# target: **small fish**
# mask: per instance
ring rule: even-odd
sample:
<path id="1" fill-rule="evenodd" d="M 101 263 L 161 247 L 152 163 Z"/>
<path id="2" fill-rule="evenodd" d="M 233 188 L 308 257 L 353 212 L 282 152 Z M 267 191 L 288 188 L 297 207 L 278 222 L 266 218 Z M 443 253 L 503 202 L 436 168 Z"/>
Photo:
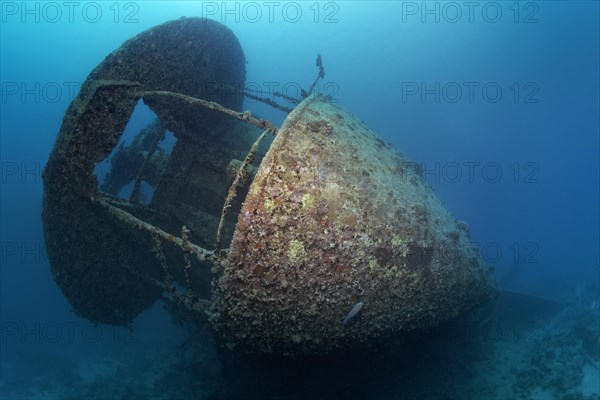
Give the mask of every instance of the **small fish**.
<path id="1" fill-rule="evenodd" d="M 364 302 L 360 301 L 354 305 L 350 311 L 341 322 L 345 326 L 352 318 L 358 314 L 363 307 L 364 306 Z"/>

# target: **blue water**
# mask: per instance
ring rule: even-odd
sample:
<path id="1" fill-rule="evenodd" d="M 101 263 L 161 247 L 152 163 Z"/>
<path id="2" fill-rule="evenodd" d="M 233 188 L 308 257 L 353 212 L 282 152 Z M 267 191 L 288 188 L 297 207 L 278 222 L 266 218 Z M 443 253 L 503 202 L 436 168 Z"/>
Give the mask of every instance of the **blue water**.
<path id="1" fill-rule="evenodd" d="M 438 336 L 416 339 L 423 348 L 404 359 L 401 344 L 389 351 L 390 357 L 377 354 L 326 361 L 338 372 L 316 369 L 332 380 L 299 381 L 306 371 L 297 364 L 312 361 L 279 361 L 288 374 L 242 358 L 232 360 L 215 350 L 210 333 L 185 343 L 190 333 L 173 322 L 158 303 L 134 322 L 134 331 L 91 323 L 76 316 L 53 280 L 45 251 L 41 220 L 42 172 L 67 107 L 90 71 L 124 41 L 153 26 L 183 16 L 201 16 L 222 22 L 236 34 L 246 55 L 247 85 L 270 93 L 268 88 L 306 89 L 316 77 L 315 56 L 321 53 L 326 73 L 318 87 L 424 169 L 424 176 L 453 215 L 469 223 L 472 239 L 478 243 L 503 288 L 555 300 L 568 308 L 561 316 L 539 322 L 533 336 L 566 331 L 581 318 L 598 318 L 599 254 L 599 85 L 599 2 L 590 1 L 441 3 L 437 2 L 273 2 L 224 3 L 218 2 L 76 2 L 71 8 L 63 3 L 2 1 L 0 30 L 1 66 L 1 258 L 0 307 L 2 324 L 0 398 L 301 398 L 380 399 L 596 398 L 600 395 L 597 353 L 575 356 L 585 340 L 597 341 L 598 329 L 588 328 L 591 338 L 578 337 L 564 343 L 550 335 L 543 341 L 498 340 L 454 343 L 455 348 L 442 345 Z M 582 373 L 554 387 L 539 376 L 551 374 L 540 366 L 553 363 L 534 357 L 545 346 Z M 280 125 L 286 114 L 247 99 L 244 107 Z M 509 358 L 520 351 L 524 358 Z M 173 365 L 186 367 L 175 372 Z"/>

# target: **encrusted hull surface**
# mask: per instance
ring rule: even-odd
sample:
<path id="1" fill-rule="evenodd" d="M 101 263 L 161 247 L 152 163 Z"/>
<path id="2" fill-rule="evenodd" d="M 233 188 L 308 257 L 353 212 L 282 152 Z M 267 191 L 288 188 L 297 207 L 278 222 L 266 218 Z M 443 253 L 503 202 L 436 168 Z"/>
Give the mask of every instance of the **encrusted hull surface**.
<path id="1" fill-rule="evenodd" d="M 239 215 L 228 262 L 215 290 L 214 324 L 229 346 L 251 351 L 286 353 L 322 353 L 342 351 L 383 340 L 396 332 L 428 327 L 453 317 L 494 296 L 496 287 L 491 272 L 470 242 L 466 225 L 454 219 L 421 176 L 415 166 L 366 127 L 360 120 L 333 104 L 314 96 L 303 101 L 287 118 L 262 163 Z M 362 308 L 343 325 L 342 320 L 360 301 Z"/>

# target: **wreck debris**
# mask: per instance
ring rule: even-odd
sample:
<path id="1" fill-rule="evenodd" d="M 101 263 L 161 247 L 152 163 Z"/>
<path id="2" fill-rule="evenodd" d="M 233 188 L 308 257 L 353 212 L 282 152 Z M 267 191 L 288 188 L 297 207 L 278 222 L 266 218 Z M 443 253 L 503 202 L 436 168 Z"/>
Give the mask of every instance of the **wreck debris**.
<path id="1" fill-rule="evenodd" d="M 149 104 L 163 126 L 175 135 L 177 142 L 164 164 L 156 165 L 148 158 L 140 175 L 150 179 L 155 191 L 150 204 L 144 205 L 133 202 L 123 206 L 114 201 L 119 189 L 136 178 L 140 171 L 141 162 L 114 165 L 105 182 L 108 191 L 103 193 L 94 174 L 95 165 L 106 159 L 118 143 L 128 121 L 140 98 L 139 91 L 171 91 L 210 102 L 218 101 L 221 106 L 231 110 L 241 110 L 242 99 L 211 90 L 212 85 L 236 84 L 243 88 L 245 81 L 245 58 L 238 41 L 231 31 L 219 23 L 195 18 L 182 18 L 153 28 L 124 43 L 92 71 L 66 112 L 59 134 L 44 171 L 43 223 L 47 249 L 54 278 L 77 314 L 98 322 L 123 325 L 157 301 L 164 289 L 140 276 L 148 276 L 163 282 L 164 272 L 152 249 L 152 234 L 144 227 L 151 227 L 164 239 L 164 254 L 172 269 L 173 280 L 185 286 L 180 243 L 176 238 L 185 224 L 190 230 L 190 247 L 196 255 L 191 259 L 193 284 L 199 298 L 210 296 L 212 255 L 206 248 L 212 245 L 224 196 L 229 184 L 225 170 L 229 159 L 238 158 L 241 151 L 246 151 L 259 132 L 247 124 L 232 123 L 231 118 L 213 110 L 181 106 L 170 97 L 157 98 Z M 232 234 L 234 221 L 226 220 L 224 232 L 228 238 Z M 202 169 L 203 182 L 193 177 Z M 212 159 L 222 158 L 222 165 Z M 145 132 L 150 138 L 152 129 Z"/>
<path id="2" fill-rule="evenodd" d="M 102 206 L 121 221 L 133 227 L 159 237 L 176 245 L 186 252 L 194 254 L 199 261 L 205 261 L 213 257 L 214 253 L 213 251 L 207 250 L 191 243 L 187 239 L 187 234 L 189 234 L 189 230 L 183 228 L 182 233 L 186 233 L 186 238 L 184 238 L 182 234 L 182 238 L 176 237 L 164 231 L 157 227 L 137 218 L 129 213 L 119 208 L 112 205 L 107 201 L 100 198 L 96 199 L 92 198 L 91 201 Z"/>
<path id="3" fill-rule="evenodd" d="M 256 140 L 238 170 L 234 180 L 230 187 L 224 204 L 222 210 L 215 242 L 215 254 L 220 255 L 222 243 L 222 230 L 225 217 L 231 208 L 233 200 L 234 199 L 241 184 L 245 179 L 247 175 L 247 170 L 249 165 L 255 157 L 259 145 L 268 131 L 266 129 Z"/>
<path id="4" fill-rule="evenodd" d="M 145 181 L 154 186 L 158 183 L 161 174 L 166 164 L 167 156 L 158 146 L 153 150 L 153 143 L 157 137 L 164 137 L 165 129 L 159 119 L 156 119 L 138 133 L 131 144 L 126 147 L 122 142 L 115 150 L 111 156 L 110 160 L 111 168 L 104 177 L 103 181 L 99 182 L 99 189 L 103 192 L 115 196 L 117 196 L 120 189 L 131 181 L 135 181 L 135 186 L 130 196 L 130 202 L 139 203 L 139 188 L 141 188 L 141 182 Z"/>
<path id="5" fill-rule="evenodd" d="M 250 98 L 264 103 L 274 108 L 278 109 L 287 113 L 289 113 L 293 110 L 285 106 L 281 105 L 274 101 L 268 98 L 262 97 L 252 94 L 247 89 L 243 91 L 242 92 L 245 96 Z M 286 95 L 285 99 L 289 98 Z M 279 94 L 278 92 L 275 93 Z"/>
<path id="6" fill-rule="evenodd" d="M 421 329 L 454 317 L 492 297 L 497 290 L 491 273 L 463 230 L 405 158 L 378 137 L 355 117 L 312 91 L 325 74 L 321 57 L 317 56 L 318 78 L 279 128 L 242 110 L 242 98 L 226 96 L 223 87 L 245 87 L 245 58 L 236 37 L 220 23 L 194 18 L 184 18 L 155 27 L 130 40 L 96 67 L 67 111 L 54 148 L 44 172 L 44 232 L 54 278 L 77 313 L 97 322 L 124 325 L 161 298 L 170 309 L 197 322 L 209 318 L 224 343 L 241 350 L 290 354 L 346 351 L 383 341 L 398 332 Z M 111 170 L 101 187 L 93 173 L 96 164 L 107 160 L 119 141 L 137 102 L 142 101 L 158 116 L 154 124 L 141 130 L 130 149 L 120 147 L 113 166 L 127 166 L 122 178 Z M 155 157 L 167 129 L 177 139 L 171 153 Z M 154 191 L 149 202 L 142 202 L 142 180 Z M 360 312 L 360 316 L 345 326 L 339 322 Z M 128 196 L 121 193 L 128 184 L 133 188 Z"/>
<path id="7" fill-rule="evenodd" d="M 155 91 L 153 92 L 141 92 L 137 94 L 147 100 L 151 100 L 161 96 L 177 98 L 183 100 L 189 104 L 197 104 L 212 110 L 218 111 L 245 122 L 247 122 L 261 129 L 264 129 L 276 136 L 277 132 L 277 129 L 271 122 L 266 120 L 253 118 L 250 112 L 240 113 L 222 106 L 215 102 L 212 102 L 201 99 L 188 96 L 182 94 L 165 91 Z"/>
<path id="8" fill-rule="evenodd" d="M 139 203 L 140 189 L 142 180 L 146 180 L 147 167 L 152 159 L 157 149 L 159 144 L 163 139 L 167 130 L 160 124 L 160 121 L 158 121 L 156 130 L 155 135 L 153 139 L 147 154 L 143 161 L 141 166 L 135 179 L 135 183 L 130 196 L 129 201 L 131 203 Z"/>
<path id="9" fill-rule="evenodd" d="M 310 87 L 308 91 L 309 92 L 303 92 L 302 95 L 304 98 L 308 97 L 312 94 L 315 87 L 319 80 L 324 78 L 325 74 L 321 56 L 322 55 L 318 54 L 316 62 L 316 65 L 319 69 L 319 73 L 317 77 Z"/>

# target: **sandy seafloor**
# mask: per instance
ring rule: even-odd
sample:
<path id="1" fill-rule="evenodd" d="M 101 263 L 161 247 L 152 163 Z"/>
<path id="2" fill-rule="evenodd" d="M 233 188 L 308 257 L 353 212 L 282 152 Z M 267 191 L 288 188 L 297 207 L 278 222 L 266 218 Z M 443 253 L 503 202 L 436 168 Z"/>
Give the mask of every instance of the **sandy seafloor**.
<path id="1" fill-rule="evenodd" d="M 325 357 L 283 357 L 243 355 L 221 349 L 210 329 L 199 332 L 174 322 L 160 304 L 137 319 L 131 331 L 102 326 L 104 337 L 96 341 L 89 332 L 85 336 L 91 339 L 77 344 L 78 334 L 75 329 L 73 353 L 52 352 L 50 347 L 43 353 L 24 354 L 15 361 L 3 362 L 2 399 L 238 399 L 242 400 L 295 399 L 358 399 L 396 400 L 407 399 L 538 399 L 583 400 L 600 399 L 600 379 L 598 349 L 600 316 L 597 302 L 583 304 L 574 300 L 552 315 L 536 316 L 523 308 L 524 315 L 508 317 L 496 308 L 491 318 L 483 320 L 467 317 L 430 330 L 399 338 L 383 347 L 354 354 Z M 171 336 L 157 339 L 155 327 L 173 325 Z"/>

